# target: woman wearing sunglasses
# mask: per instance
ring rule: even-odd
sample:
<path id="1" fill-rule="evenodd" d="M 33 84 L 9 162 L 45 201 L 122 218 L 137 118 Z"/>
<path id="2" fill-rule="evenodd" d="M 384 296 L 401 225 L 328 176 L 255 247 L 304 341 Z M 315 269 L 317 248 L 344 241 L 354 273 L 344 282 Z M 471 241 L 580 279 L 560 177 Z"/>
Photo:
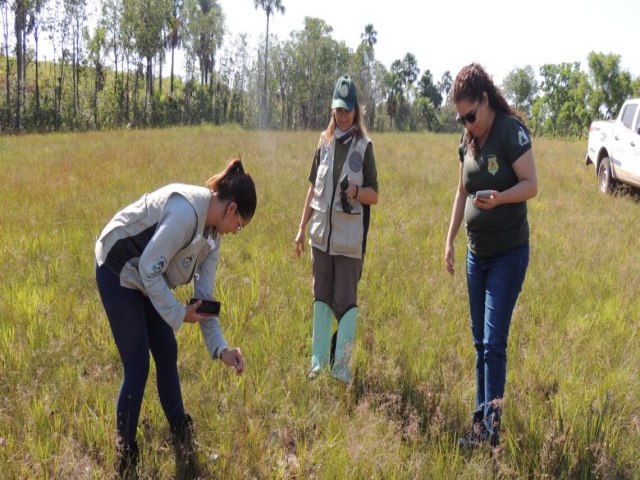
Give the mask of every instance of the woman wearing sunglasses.
<path id="1" fill-rule="evenodd" d="M 312 249 L 314 309 L 311 367 L 309 377 L 313 379 L 331 363 L 331 375 L 341 381 L 350 383 L 350 360 L 355 338 L 357 312 L 357 286 L 361 276 L 369 221 L 369 207 L 378 201 L 378 184 L 374 153 L 363 122 L 363 113 L 358 103 L 356 87 L 351 78 L 346 75 L 338 79 L 334 89 L 329 125 L 321 135 L 308 178 L 310 182 L 295 243 L 296 253 L 299 258 L 304 248 L 306 228 L 309 223 L 309 236 Z M 338 324 L 332 347 L 332 316 L 336 317 Z"/>
<path id="2" fill-rule="evenodd" d="M 223 171 L 209 179 L 206 187 L 178 184 L 168 185 L 144 196 L 116 214 L 103 230 L 95 246 L 97 285 L 124 369 L 124 374 L 117 401 L 117 428 L 116 467 L 120 478 L 137 478 L 138 449 L 136 431 L 150 365 L 149 351 L 154 358 L 159 398 L 173 437 L 178 478 L 196 478 L 198 469 L 192 433 L 193 427 L 191 417 L 185 412 L 177 366 L 177 345 L 174 332 L 185 323 L 198 323 L 210 356 L 237 370 L 238 375 L 243 372 L 243 356 L 238 348 L 228 348 L 216 316 L 197 312 L 203 300 L 212 300 L 222 234 L 238 233 L 252 220 L 257 202 L 255 187 L 251 176 L 245 173 L 240 159 L 231 161 Z M 181 304 L 172 291 L 176 286 L 189 283 L 193 278 L 194 296 L 200 300 L 190 305 Z"/>
<path id="3" fill-rule="evenodd" d="M 453 100 L 458 112 L 457 120 L 464 128 L 459 150 L 460 172 L 445 249 L 445 261 L 448 272 L 454 274 L 454 240 L 464 218 L 468 240 L 466 266 L 472 337 L 476 352 L 476 401 L 471 430 L 460 442 L 462 446 L 476 447 L 488 442 L 493 447 L 498 445 L 501 412 L 506 380 L 507 342 L 513 310 L 524 280 L 529 260 L 529 230 L 526 201 L 537 194 L 537 179 L 529 132 L 516 112 L 512 110 L 485 70 L 479 64 L 473 63 L 461 69 L 454 81 Z"/>

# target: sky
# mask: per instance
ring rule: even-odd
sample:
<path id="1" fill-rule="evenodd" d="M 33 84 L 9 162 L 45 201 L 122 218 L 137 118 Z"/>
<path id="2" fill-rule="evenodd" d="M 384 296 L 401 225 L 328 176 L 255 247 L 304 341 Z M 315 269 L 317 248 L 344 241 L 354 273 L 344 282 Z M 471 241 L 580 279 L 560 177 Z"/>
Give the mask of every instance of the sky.
<path id="1" fill-rule="evenodd" d="M 281 0 L 286 10 L 284 15 L 278 13 L 270 19 L 270 32 L 283 41 L 289 39 L 290 32 L 304 29 L 305 16 L 320 18 L 333 28 L 331 37 L 355 51 L 367 24 L 372 24 L 377 32 L 377 42 L 374 47 L 376 58 L 388 68 L 394 60 L 401 59 L 409 52 L 416 56 L 421 75 L 426 69 L 430 70 L 435 81 L 439 81 L 446 70 L 454 77 L 463 66 L 474 61 L 481 63 L 498 84 L 515 68 L 530 65 L 537 75 L 541 65 L 549 63 L 580 62 L 583 70 L 588 71 L 587 56 L 590 51 L 621 55 L 621 67 L 635 77 L 640 76 L 640 0 L 540 0 L 528 3 L 509 0 L 442 0 L 431 2 L 416 0 L 394 0 L 387 2 L 372 0 Z M 257 46 L 266 29 L 266 15 L 262 9 L 255 10 L 254 0 L 217 0 L 223 11 L 228 32 L 234 35 L 248 33 L 250 46 Z"/>

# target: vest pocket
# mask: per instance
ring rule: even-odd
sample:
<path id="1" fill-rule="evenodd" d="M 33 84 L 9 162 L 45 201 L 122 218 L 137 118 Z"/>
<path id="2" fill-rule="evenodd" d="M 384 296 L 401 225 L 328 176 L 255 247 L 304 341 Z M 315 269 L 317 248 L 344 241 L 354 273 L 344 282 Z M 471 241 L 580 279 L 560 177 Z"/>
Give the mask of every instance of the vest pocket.
<path id="1" fill-rule="evenodd" d="M 324 212 L 314 209 L 311 216 L 309 224 L 309 238 L 314 242 L 321 245 L 325 243 L 324 242 L 327 230 L 327 211 Z"/>
<path id="2" fill-rule="evenodd" d="M 363 220 L 361 215 L 348 214 L 337 210 L 334 214 L 334 220 L 332 223 L 332 248 L 335 253 L 349 255 L 361 255 L 364 229 L 362 224 Z"/>
<path id="3" fill-rule="evenodd" d="M 324 195 L 324 189 L 328 188 L 326 178 L 328 173 L 329 169 L 328 165 L 322 164 L 318 166 L 315 183 L 314 190 L 314 198 L 322 199 Z"/>

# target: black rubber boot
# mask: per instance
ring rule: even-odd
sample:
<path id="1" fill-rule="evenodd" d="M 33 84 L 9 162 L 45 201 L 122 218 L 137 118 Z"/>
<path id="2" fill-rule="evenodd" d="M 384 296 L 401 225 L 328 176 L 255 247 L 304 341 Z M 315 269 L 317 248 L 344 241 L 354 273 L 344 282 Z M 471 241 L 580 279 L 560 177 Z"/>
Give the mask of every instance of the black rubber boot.
<path id="1" fill-rule="evenodd" d="M 130 445 L 125 445 L 122 441 L 118 441 L 118 444 L 116 448 L 116 455 L 115 466 L 119 479 L 126 480 L 138 480 L 137 468 L 139 457 L 139 452 L 137 443 Z"/>
<path id="2" fill-rule="evenodd" d="M 191 416 L 187 414 L 186 416 L 171 427 L 172 438 L 175 456 L 176 474 L 176 478 L 182 480 L 190 480 L 199 478 L 200 470 L 197 459 L 197 454 L 195 440 L 195 432 Z"/>

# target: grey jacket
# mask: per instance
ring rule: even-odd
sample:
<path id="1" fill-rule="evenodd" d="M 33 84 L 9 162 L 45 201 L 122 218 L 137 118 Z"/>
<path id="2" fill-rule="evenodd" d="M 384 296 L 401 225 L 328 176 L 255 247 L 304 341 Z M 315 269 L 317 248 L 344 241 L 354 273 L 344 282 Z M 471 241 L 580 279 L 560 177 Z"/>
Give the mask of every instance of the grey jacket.
<path id="1" fill-rule="evenodd" d="M 95 245 L 96 260 L 99 266 L 103 265 L 120 277 L 120 286 L 138 290 L 147 295 L 158 312 L 175 331 L 179 329 L 186 313 L 186 307 L 179 302 L 171 289 L 194 280 L 194 297 L 213 300 L 213 295 L 221 236 L 205 229 L 205 225 L 211 194 L 208 188 L 181 184 L 171 184 L 143 196 L 137 201 L 118 212 L 103 230 Z M 212 357 L 216 359 L 227 345 L 217 317 L 210 317 L 199 323 L 205 343 Z"/>

